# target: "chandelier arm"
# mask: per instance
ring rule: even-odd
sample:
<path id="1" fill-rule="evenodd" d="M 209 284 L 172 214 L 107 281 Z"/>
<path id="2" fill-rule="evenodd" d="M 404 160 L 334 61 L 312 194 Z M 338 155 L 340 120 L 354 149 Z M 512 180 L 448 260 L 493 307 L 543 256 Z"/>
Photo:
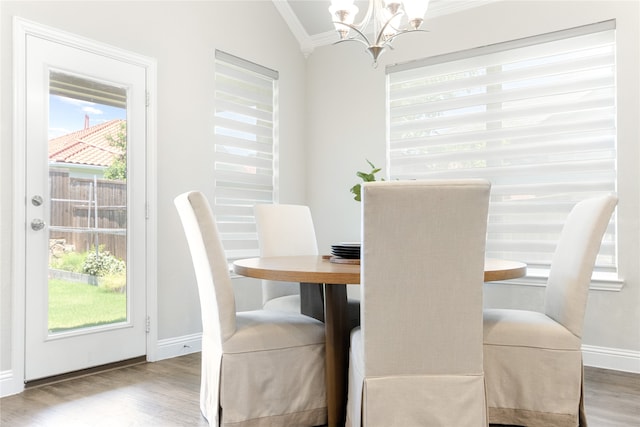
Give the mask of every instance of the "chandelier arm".
<path id="1" fill-rule="evenodd" d="M 339 24 L 347 27 L 353 30 L 358 33 L 358 35 L 362 37 L 364 39 L 363 43 L 370 45 L 371 44 L 367 36 L 360 30 L 354 25 L 352 24 L 343 23 L 338 21 L 333 21 L 334 24 Z M 362 41 L 355 38 L 351 38 L 347 39 L 338 40 L 341 41 L 353 40 L 356 41 Z"/>
<path id="2" fill-rule="evenodd" d="M 376 39 L 376 45 L 380 45 L 380 43 L 384 34 L 384 30 L 390 25 L 393 19 L 397 16 L 401 14 L 401 12 L 397 12 L 389 18 L 382 27 L 379 31 L 379 32 Z M 395 36 L 395 35 L 391 35 L 387 40 L 392 40 Z M 400 31 L 402 32 L 406 32 L 406 30 L 404 31 Z"/>
<path id="3" fill-rule="evenodd" d="M 338 44 L 340 43 L 353 41 L 354 42 L 362 43 L 365 47 L 369 47 L 370 45 L 369 43 L 359 39 L 359 38 L 352 37 L 352 38 L 341 39 L 331 44 L 334 45 Z"/>

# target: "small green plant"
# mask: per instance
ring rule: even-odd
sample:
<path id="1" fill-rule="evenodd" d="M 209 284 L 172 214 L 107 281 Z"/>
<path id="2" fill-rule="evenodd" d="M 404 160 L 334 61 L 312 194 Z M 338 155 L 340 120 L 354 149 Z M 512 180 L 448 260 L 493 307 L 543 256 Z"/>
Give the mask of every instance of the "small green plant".
<path id="1" fill-rule="evenodd" d="M 372 170 L 368 173 L 359 171 L 355 174 L 364 181 L 362 182 L 371 182 L 376 181 L 375 174 L 381 171 L 381 168 L 377 168 L 366 158 L 367 163 L 371 166 Z M 350 188 L 350 192 L 354 194 L 354 200 L 361 201 L 361 184 L 359 183 Z M 382 178 L 381 181 L 385 181 Z"/>
<path id="2" fill-rule="evenodd" d="M 59 258 L 52 257 L 50 261 L 50 267 L 54 269 L 68 271 L 78 273 L 82 273 L 87 253 L 82 254 L 77 252 L 67 252 L 58 257 Z"/>
<path id="3" fill-rule="evenodd" d="M 101 245 L 97 251 L 93 250 L 88 253 L 83 266 L 83 273 L 84 273 L 96 276 L 105 276 L 109 274 L 119 273 L 126 270 L 126 265 L 124 261 L 118 259 L 111 255 L 109 251 L 104 251 Z"/>

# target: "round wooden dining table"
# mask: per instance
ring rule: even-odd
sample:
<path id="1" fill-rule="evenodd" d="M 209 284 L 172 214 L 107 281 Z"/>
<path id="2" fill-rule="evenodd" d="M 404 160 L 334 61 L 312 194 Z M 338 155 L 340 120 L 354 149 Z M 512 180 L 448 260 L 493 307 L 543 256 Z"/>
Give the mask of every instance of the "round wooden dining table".
<path id="1" fill-rule="evenodd" d="M 349 332 L 347 317 L 347 284 L 360 284 L 360 264 L 331 262 L 329 256 L 283 256 L 279 257 L 263 257 L 237 260 L 233 264 L 234 272 L 240 275 L 260 279 L 301 283 L 301 312 L 325 322 L 326 347 L 326 363 L 328 422 L 329 427 L 344 425 L 346 405 L 346 381 L 348 365 Z M 487 258 L 485 262 L 484 281 L 489 282 L 519 278 L 526 275 L 526 264 L 516 261 Z"/>

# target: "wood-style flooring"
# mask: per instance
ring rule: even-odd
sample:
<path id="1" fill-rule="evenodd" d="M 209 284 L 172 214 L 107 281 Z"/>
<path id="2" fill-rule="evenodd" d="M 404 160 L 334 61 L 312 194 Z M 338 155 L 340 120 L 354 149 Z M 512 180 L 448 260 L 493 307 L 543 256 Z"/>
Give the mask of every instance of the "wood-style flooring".
<path id="1" fill-rule="evenodd" d="M 200 352 L 153 363 L 143 363 L 50 384 L 27 388 L 23 393 L 0 399 L 0 425 L 4 427 L 122 427 L 128 426 L 135 427 L 204 427 L 208 425 L 199 412 Z M 590 427 L 640 427 L 640 375 L 585 367 L 585 406 Z"/>

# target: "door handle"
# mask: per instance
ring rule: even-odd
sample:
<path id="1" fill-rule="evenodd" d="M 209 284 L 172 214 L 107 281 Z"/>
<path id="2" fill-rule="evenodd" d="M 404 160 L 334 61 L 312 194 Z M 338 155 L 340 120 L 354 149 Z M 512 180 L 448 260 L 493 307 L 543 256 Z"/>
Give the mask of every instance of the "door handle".
<path id="1" fill-rule="evenodd" d="M 45 226 L 45 222 L 40 219 L 33 219 L 31 222 L 31 226 L 32 230 L 37 231 L 42 230 Z"/>

